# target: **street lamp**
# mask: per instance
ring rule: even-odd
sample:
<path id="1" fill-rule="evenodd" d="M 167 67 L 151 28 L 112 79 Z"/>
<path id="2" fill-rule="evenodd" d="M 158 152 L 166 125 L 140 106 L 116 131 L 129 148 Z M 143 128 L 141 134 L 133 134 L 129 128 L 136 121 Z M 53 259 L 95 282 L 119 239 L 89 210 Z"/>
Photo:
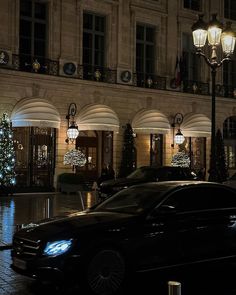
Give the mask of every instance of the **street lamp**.
<path id="1" fill-rule="evenodd" d="M 183 120 L 183 115 L 180 113 L 176 113 L 174 117 L 173 116 L 173 121 L 171 125 L 171 126 L 173 129 L 173 144 L 171 144 L 171 147 L 174 147 L 174 143 L 178 144 L 179 145 L 183 143 L 185 139 L 185 138 L 181 131 L 180 126 L 182 124 Z M 175 130 L 176 124 L 178 124 L 178 128 L 176 133 L 175 135 Z"/>
<path id="2" fill-rule="evenodd" d="M 215 81 L 217 69 L 219 67 L 226 61 L 230 60 L 230 55 L 234 52 L 235 42 L 235 35 L 231 28 L 231 23 L 227 22 L 225 27 L 223 30 L 223 24 L 218 21 L 216 17 L 216 14 L 212 14 L 212 19 L 207 25 L 203 20 L 203 15 L 199 15 L 199 18 L 197 22 L 193 24 L 192 29 L 193 41 L 194 45 L 197 49 L 196 54 L 203 57 L 208 66 L 210 66 L 211 70 L 212 83 L 211 96 L 212 96 L 211 103 L 211 151 L 210 160 L 209 177 L 208 181 L 217 181 L 216 153 L 215 146 L 216 143 L 215 128 Z M 216 50 L 221 42 L 223 52 L 225 56 L 221 61 L 217 62 L 217 55 Z M 211 56 L 209 59 L 202 50 L 206 43 L 207 39 L 211 50 Z"/>
<path id="3" fill-rule="evenodd" d="M 77 126 L 74 118 L 77 110 L 77 107 L 75 103 L 71 103 L 69 106 L 68 110 L 68 114 L 67 114 L 66 118 L 68 122 L 67 137 L 65 141 L 67 142 L 65 143 L 69 143 L 70 140 L 73 143 L 76 138 L 78 137 L 79 133 L 78 126 Z"/>

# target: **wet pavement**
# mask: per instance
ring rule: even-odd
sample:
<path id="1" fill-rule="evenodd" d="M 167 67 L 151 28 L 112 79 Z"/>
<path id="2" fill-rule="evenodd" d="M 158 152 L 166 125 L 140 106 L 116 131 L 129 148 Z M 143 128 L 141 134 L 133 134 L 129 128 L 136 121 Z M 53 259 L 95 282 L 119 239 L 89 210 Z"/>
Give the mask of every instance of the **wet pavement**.
<path id="1" fill-rule="evenodd" d="M 25 194 L 6 197 L 0 196 L 0 295 L 29 295 L 46 293 L 69 295 L 76 294 L 87 295 L 89 294 L 82 294 L 77 286 L 68 286 L 64 289 L 58 290 L 54 285 L 38 285 L 34 280 L 15 273 L 10 267 L 11 262 L 10 251 L 8 248 L 12 241 L 12 236 L 18 225 L 37 221 L 46 218 L 58 215 L 64 215 L 78 211 L 92 206 L 97 201 L 94 192 L 84 192 L 82 195 L 78 194 L 59 194 L 55 193 Z M 168 281 L 176 281 L 181 282 L 181 295 L 236 295 L 236 283 L 235 279 L 236 269 L 236 264 L 232 262 L 222 264 L 190 266 L 186 269 L 174 269 L 170 271 L 158 272 L 151 274 L 139 275 L 129 282 L 129 287 L 121 294 L 147 294 L 168 295 Z"/>
<path id="2" fill-rule="evenodd" d="M 36 288 L 34 280 L 17 274 L 10 268 L 11 261 L 10 252 L 10 246 L 12 242 L 12 237 L 14 232 L 20 225 L 29 223 L 53 216 L 64 215 L 78 211 L 80 211 L 91 206 L 96 203 L 96 195 L 92 192 L 84 192 L 81 194 L 41 193 L 33 194 L 18 194 L 8 197 L 0 196 L 0 295 L 15 294 L 23 295 L 36 294 L 42 291 L 38 286 Z M 51 294 L 55 293 L 54 289 Z"/>

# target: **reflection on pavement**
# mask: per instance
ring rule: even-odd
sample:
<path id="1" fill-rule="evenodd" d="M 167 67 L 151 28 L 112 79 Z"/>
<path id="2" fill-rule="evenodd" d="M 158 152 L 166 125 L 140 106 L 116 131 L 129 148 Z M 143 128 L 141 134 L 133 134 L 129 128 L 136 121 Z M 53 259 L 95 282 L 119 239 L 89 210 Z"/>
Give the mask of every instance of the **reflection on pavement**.
<path id="1" fill-rule="evenodd" d="M 79 211 L 85 209 L 94 205 L 96 201 L 96 197 L 93 192 L 84 192 L 81 194 L 62 194 L 56 193 L 19 195 L 6 197 L 1 197 L 0 202 L 0 246 L 3 245 L 10 244 L 12 240 L 13 233 L 19 225 L 38 221 L 47 218 L 60 215 L 65 215 Z"/>

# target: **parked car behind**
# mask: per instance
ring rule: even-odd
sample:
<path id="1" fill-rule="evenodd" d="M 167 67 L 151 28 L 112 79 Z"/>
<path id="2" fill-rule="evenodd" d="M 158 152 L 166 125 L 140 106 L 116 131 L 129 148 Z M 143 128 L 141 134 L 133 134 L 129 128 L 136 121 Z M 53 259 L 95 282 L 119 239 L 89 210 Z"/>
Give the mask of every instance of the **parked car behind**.
<path id="1" fill-rule="evenodd" d="M 227 179 L 224 183 L 225 184 L 231 187 L 236 188 L 236 173 L 234 174 Z"/>
<path id="2" fill-rule="evenodd" d="M 197 180 L 197 175 L 187 167 L 162 166 L 161 167 L 145 166 L 141 166 L 143 167 L 138 168 L 133 172 L 124 178 L 118 178 L 116 179 L 103 181 L 98 187 L 98 195 L 101 200 L 103 200 L 124 188 L 137 184 L 141 183 L 157 181 L 178 180 Z"/>
<path id="3" fill-rule="evenodd" d="M 181 265 L 181 267 L 194 263 L 208 262 L 236 257 L 236 190 L 222 184 L 199 181 L 168 181 L 166 182 L 146 183 L 130 187 L 121 191 L 99 204 L 85 211 L 72 214 L 66 217 L 56 218 L 39 222 L 19 231 L 14 234 L 12 256 L 12 267 L 16 272 L 42 280 L 52 280 L 62 283 L 66 280 L 73 279 L 80 284 L 84 294 L 94 293 L 99 295 L 110 294 L 117 294 L 132 274 Z"/>

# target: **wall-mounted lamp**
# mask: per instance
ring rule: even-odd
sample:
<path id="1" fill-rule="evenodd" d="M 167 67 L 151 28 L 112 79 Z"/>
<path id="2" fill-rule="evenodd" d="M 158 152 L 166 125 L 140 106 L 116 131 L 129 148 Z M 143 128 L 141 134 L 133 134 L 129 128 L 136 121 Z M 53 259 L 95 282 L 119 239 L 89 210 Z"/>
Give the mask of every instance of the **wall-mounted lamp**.
<path id="1" fill-rule="evenodd" d="M 173 124 L 172 122 L 171 126 L 173 129 L 173 144 L 172 142 L 171 147 L 174 147 L 174 143 L 179 145 L 183 143 L 185 139 L 184 136 L 181 131 L 180 126 L 183 121 L 183 115 L 180 113 L 176 113 L 174 117 L 173 118 Z M 177 132 L 175 135 L 175 130 L 177 124 L 178 126 Z"/>
<path id="2" fill-rule="evenodd" d="M 68 122 L 67 139 L 65 140 L 67 144 L 70 140 L 73 143 L 76 138 L 78 137 L 79 133 L 78 126 L 77 126 L 74 118 L 76 114 L 77 110 L 77 107 L 75 103 L 71 103 L 69 106 L 68 110 L 68 114 L 67 114 L 66 118 Z"/>

